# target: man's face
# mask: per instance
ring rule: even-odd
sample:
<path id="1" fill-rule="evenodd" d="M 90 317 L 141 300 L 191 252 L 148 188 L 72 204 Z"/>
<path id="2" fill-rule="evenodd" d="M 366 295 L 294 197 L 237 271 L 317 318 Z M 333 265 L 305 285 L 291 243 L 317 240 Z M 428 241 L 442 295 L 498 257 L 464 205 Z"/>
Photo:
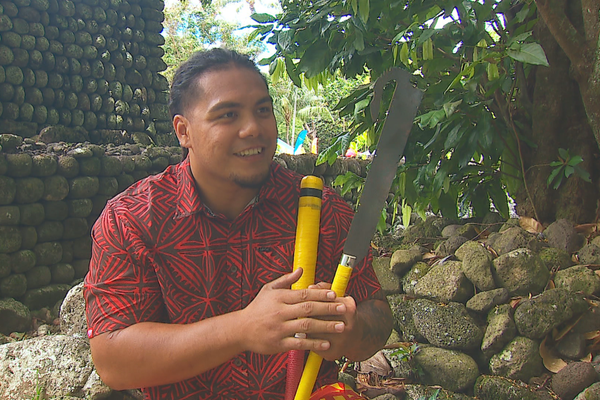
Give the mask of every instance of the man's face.
<path id="1" fill-rule="evenodd" d="M 273 112 L 272 101 L 264 82 L 257 72 L 241 67 L 232 66 L 225 69 L 205 72 L 196 80 L 198 98 L 187 106 L 183 116 L 175 116 L 174 125 L 181 144 L 189 149 L 191 166 L 194 177 L 201 188 L 211 185 L 220 186 L 229 182 L 243 188 L 259 188 L 269 175 L 269 167 L 276 149 L 277 127 Z"/>

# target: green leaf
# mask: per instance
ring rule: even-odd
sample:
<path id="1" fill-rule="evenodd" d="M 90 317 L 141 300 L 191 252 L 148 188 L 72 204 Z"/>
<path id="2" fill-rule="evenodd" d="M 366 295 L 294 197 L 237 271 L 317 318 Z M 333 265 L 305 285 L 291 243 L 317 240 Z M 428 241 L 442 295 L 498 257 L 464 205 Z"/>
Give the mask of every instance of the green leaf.
<path id="1" fill-rule="evenodd" d="M 408 67 L 409 65 L 409 52 L 408 45 L 405 41 L 402 45 L 400 52 L 400 60 L 404 65 Z"/>
<path id="2" fill-rule="evenodd" d="M 360 52 L 360 51 L 364 50 L 365 47 L 363 35 L 361 31 L 357 29 L 355 32 L 355 36 L 354 45 L 355 49 Z"/>
<path id="3" fill-rule="evenodd" d="M 585 181 L 591 183 L 590 175 L 587 171 L 582 168 L 578 166 L 574 166 L 575 171 L 578 176 Z"/>
<path id="4" fill-rule="evenodd" d="M 359 0 L 359 17 L 361 21 L 365 24 L 366 24 L 369 18 L 370 8 L 370 0 Z"/>
<path id="5" fill-rule="evenodd" d="M 299 74 L 298 74 L 296 66 L 291 58 L 292 57 L 286 56 L 285 59 L 285 64 L 287 73 L 290 78 L 297 87 L 301 87 L 302 83 Z"/>
<path id="6" fill-rule="evenodd" d="M 309 77 L 314 76 L 323 71 L 328 66 L 331 59 L 330 50 L 327 43 L 319 41 L 313 44 L 307 49 L 302 57 L 300 62 L 298 65 L 298 69 L 303 72 Z"/>
<path id="7" fill-rule="evenodd" d="M 493 203 L 496 208 L 503 218 L 508 219 L 509 217 L 509 213 L 508 198 L 506 192 L 502 188 L 498 180 L 495 180 L 489 187 L 488 192 Z"/>
<path id="8" fill-rule="evenodd" d="M 447 118 L 448 118 L 456 111 L 457 107 L 461 104 L 463 100 L 458 100 L 460 101 L 453 102 L 449 102 L 444 104 L 443 107 L 444 110 Z"/>
<path id="9" fill-rule="evenodd" d="M 561 166 L 560 168 L 556 168 L 553 170 L 548 178 L 547 182 L 547 186 L 550 186 L 557 176 L 559 176 L 559 173 L 561 173 L 563 169 Z M 561 181 L 562 179 L 562 174 L 561 176 Z M 556 186 L 555 189 L 557 188 Z"/>
<path id="10" fill-rule="evenodd" d="M 412 208 L 406 201 L 403 197 L 402 202 L 402 225 L 403 225 L 405 229 L 409 227 L 411 218 Z"/>
<path id="11" fill-rule="evenodd" d="M 559 155 L 563 160 L 568 160 L 570 157 L 568 150 L 562 149 L 564 148 L 560 148 L 558 149 Z"/>
<path id="12" fill-rule="evenodd" d="M 254 21 L 255 21 L 259 23 L 270 23 L 278 21 L 276 17 L 270 14 L 266 13 L 255 13 L 250 16 Z"/>
<path id="13" fill-rule="evenodd" d="M 566 165 L 565 168 L 565 177 L 570 177 L 575 171 L 573 167 L 569 165 Z"/>
<path id="14" fill-rule="evenodd" d="M 583 158 L 579 155 L 575 155 L 577 156 L 574 156 L 568 160 L 567 164 L 571 166 L 575 166 L 582 162 L 583 162 Z"/>
<path id="15" fill-rule="evenodd" d="M 537 43 L 526 43 L 524 44 L 517 44 L 512 46 L 508 49 L 507 54 L 512 58 L 517 61 L 530 64 L 536 65 L 549 66 L 545 53 L 542 47 Z"/>
<path id="16" fill-rule="evenodd" d="M 356 0 L 351 0 L 351 4 L 354 16 L 355 15 L 358 13 L 358 1 Z"/>
<path id="17" fill-rule="evenodd" d="M 445 150 L 449 150 L 456 146 L 460 140 L 465 131 L 462 128 L 461 130 L 462 124 L 459 124 L 454 127 L 453 128 L 449 133 L 444 144 L 444 148 Z"/>

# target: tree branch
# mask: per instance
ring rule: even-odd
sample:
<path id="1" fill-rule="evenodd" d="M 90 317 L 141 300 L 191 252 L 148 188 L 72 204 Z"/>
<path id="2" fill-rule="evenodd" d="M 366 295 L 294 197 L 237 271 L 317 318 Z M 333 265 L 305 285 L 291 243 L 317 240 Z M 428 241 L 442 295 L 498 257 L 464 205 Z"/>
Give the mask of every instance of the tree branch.
<path id="1" fill-rule="evenodd" d="M 569 20 L 566 15 L 565 0 L 535 0 L 539 12 L 551 33 L 561 48 L 570 60 L 572 65 L 576 72 L 578 77 L 583 77 L 587 78 L 589 72 L 586 67 L 587 61 L 590 56 L 591 51 L 584 39 Z"/>
<path id="2" fill-rule="evenodd" d="M 584 28 L 585 32 L 586 40 L 590 45 L 595 45 L 599 35 L 600 31 L 600 20 L 599 16 L 600 10 L 600 3 L 596 0 L 581 0 Z"/>

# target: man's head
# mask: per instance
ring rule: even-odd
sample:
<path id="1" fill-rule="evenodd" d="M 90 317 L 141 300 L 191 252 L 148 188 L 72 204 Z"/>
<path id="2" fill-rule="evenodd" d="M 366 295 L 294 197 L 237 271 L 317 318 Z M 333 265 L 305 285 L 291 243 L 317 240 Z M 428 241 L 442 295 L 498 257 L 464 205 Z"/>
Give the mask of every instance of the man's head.
<path id="1" fill-rule="evenodd" d="M 268 176 L 269 166 L 276 148 L 277 130 L 272 104 L 265 78 L 249 58 L 232 51 L 220 49 L 215 49 L 204 52 L 196 53 L 177 70 L 173 80 L 170 105 L 174 128 L 182 147 L 188 150 L 192 171 L 199 185 L 227 185 L 233 183 L 235 187 L 255 188 L 260 186 Z"/>

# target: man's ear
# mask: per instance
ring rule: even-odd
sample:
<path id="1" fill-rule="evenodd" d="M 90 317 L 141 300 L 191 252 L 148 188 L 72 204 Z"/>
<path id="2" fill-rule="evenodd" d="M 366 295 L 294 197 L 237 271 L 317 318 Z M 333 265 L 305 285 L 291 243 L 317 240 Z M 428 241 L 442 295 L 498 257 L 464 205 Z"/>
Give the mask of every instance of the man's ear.
<path id="1" fill-rule="evenodd" d="M 189 121 L 183 116 L 178 114 L 173 117 L 173 124 L 174 130 L 176 134 L 180 144 L 180 146 L 187 148 L 191 148 L 191 139 L 189 135 Z"/>

